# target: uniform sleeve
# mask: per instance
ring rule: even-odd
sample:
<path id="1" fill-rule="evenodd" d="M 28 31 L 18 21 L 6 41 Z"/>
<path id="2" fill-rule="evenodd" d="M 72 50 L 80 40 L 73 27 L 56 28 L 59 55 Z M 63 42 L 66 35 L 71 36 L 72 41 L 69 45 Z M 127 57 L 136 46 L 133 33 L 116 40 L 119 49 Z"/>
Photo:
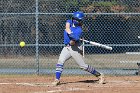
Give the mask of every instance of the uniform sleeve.
<path id="1" fill-rule="evenodd" d="M 71 20 L 67 20 L 66 23 L 70 23 L 70 27 L 72 23 L 72 21 Z"/>
<path id="2" fill-rule="evenodd" d="M 72 39 L 70 40 L 75 40 L 76 41 L 80 39 L 82 34 L 82 30 L 79 28 L 80 29 L 76 29 L 76 31 L 73 31 L 73 33 L 69 34 L 69 37 Z M 72 27 L 71 30 L 73 30 Z M 74 29 L 74 30 L 75 30 L 75 29 Z"/>

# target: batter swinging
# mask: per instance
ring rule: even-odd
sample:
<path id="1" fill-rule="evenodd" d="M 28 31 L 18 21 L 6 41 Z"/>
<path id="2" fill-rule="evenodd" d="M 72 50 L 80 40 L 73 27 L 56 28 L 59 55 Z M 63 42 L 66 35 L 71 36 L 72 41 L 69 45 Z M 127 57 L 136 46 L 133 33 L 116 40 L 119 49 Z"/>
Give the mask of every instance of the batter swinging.
<path id="1" fill-rule="evenodd" d="M 56 78 L 54 82 L 51 84 L 55 85 L 59 85 L 60 83 L 60 79 L 63 69 L 64 63 L 69 59 L 72 57 L 80 67 L 82 69 L 89 72 L 90 73 L 94 75 L 99 78 L 99 83 L 103 83 L 104 81 L 104 77 L 102 73 L 100 73 L 94 69 L 94 68 L 89 65 L 85 64 L 85 62 L 84 61 L 81 52 L 82 54 L 82 46 L 80 42 L 80 40 L 82 33 L 82 27 L 81 29 L 83 18 L 84 20 L 84 13 L 80 11 L 78 11 L 73 13 L 73 16 L 71 20 L 67 20 L 66 24 L 66 28 L 64 32 L 64 41 L 65 47 L 63 48 L 59 57 L 58 63 L 56 65 Z"/>

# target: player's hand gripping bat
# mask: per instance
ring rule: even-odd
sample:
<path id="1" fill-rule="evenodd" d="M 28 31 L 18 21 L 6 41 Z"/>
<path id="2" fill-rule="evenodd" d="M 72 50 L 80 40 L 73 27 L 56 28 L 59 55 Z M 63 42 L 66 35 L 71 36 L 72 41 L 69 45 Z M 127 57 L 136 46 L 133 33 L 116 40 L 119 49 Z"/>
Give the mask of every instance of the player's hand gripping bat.
<path id="1" fill-rule="evenodd" d="M 112 50 L 112 47 L 102 44 L 96 42 L 90 41 L 83 39 L 79 39 L 81 40 L 92 45 L 99 47 L 104 48 L 108 50 Z"/>

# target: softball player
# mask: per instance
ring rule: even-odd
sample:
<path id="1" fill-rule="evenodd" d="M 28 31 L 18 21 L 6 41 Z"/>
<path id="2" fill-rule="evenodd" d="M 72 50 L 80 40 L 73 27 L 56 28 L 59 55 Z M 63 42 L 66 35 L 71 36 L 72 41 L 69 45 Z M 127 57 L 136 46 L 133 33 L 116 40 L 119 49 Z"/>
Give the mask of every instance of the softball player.
<path id="1" fill-rule="evenodd" d="M 74 12 L 73 15 L 72 19 L 66 21 L 66 29 L 64 31 L 64 41 L 65 47 L 63 48 L 59 57 L 58 63 L 56 65 L 56 78 L 54 82 L 51 84 L 55 85 L 59 85 L 60 83 L 60 79 L 63 69 L 64 63 L 69 59 L 72 57 L 80 67 L 82 69 L 89 72 L 90 73 L 94 75 L 99 78 L 99 83 L 103 83 L 104 81 L 104 75 L 101 73 L 100 73 L 94 69 L 94 68 L 89 65 L 85 64 L 85 62 L 84 61 L 81 52 L 82 54 L 82 43 L 81 45 L 80 40 L 82 33 L 82 27 L 81 29 L 83 18 L 84 20 L 84 13 L 80 11 L 76 11 L 78 12 Z"/>

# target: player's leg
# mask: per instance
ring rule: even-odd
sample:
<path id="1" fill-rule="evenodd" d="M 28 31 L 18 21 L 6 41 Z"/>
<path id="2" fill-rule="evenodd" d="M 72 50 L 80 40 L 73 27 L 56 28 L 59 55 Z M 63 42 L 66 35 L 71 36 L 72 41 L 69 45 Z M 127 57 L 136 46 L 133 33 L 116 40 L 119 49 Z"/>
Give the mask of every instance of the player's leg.
<path id="1" fill-rule="evenodd" d="M 76 62 L 80 67 L 81 68 L 85 70 L 86 71 L 87 71 L 92 74 L 96 76 L 97 77 L 101 75 L 98 71 L 94 70 L 96 69 L 91 66 L 86 64 L 85 63 L 81 54 L 77 52 L 75 52 L 75 54 L 74 52 L 72 56 Z"/>
<path id="2" fill-rule="evenodd" d="M 85 64 L 84 60 L 83 60 L 82 56 L 78 55 L 73 55 L 75 56 L 71 56 L 76 60 L 77 64 L 81 67 L 80 68 L 92 74 L 97 77 L 98 77 L 100 85 L 102 83 L 104 83 L 104 75 L 96 70 L 96 69 L 89 65 Z"/>
<path id="3" fill-rule="evenodd" d="M 53 85 L 58 85 L 60 83 L 60 79 L 63 69 L 64 64 L 66 60 L 68 60 L 71 56 L 67 47 L 64 47 L 61 52 L 59 57 L 58 62 L 56 65 L 56 71 L 55 75 L 56 73 L 56 78 L 54 82 L 53 81 Z"/>
<path id="4" fill-rule="evenodd" d="M 69 52 L 71 53 L 72 56 L 74 59 L 80 67 L 80 68 L 82 68 L 83 70 L 88 71 L 90 73 L 96 76 L 96 77 L 99 77 L 99 83 L 102 83 L 104 81 L 103 74 L 97 71 L 95 68 L 93 68 L 92 66 L 85 64 L 83 57 L 82 57 L 81 53 L 79 52 L 80 50 L 76 48 L 74 48 L 74 51 Z M 76 50 L 76 51 L 75 51 Z"/>

